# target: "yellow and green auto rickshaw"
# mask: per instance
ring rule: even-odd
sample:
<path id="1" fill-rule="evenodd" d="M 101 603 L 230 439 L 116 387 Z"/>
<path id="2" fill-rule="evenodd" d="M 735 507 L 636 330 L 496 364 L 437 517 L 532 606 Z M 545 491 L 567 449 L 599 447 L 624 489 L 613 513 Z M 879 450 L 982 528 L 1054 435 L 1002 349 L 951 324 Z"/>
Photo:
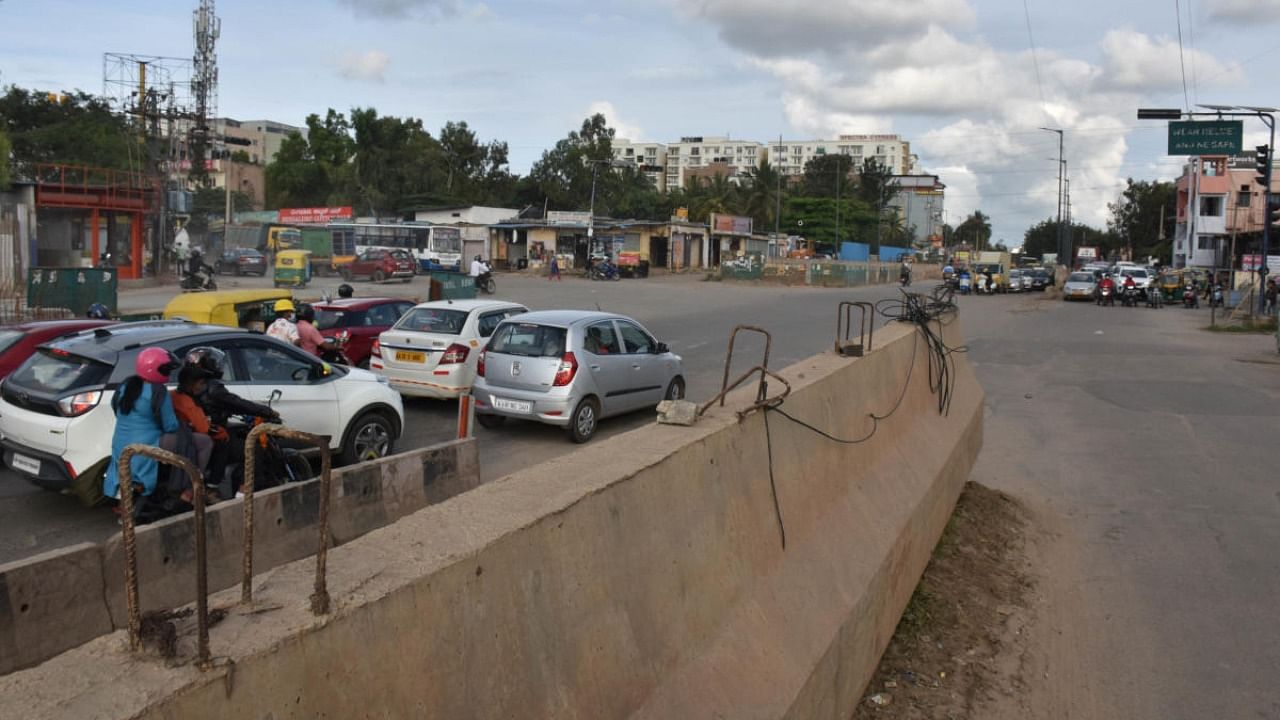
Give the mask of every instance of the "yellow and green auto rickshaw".
<path id="1" fill-rule="evenodd" d="M 178 295 L 165 307 L 162 317 L 166 319 L 183 319 L 198 323 L 220 325 L 263 331 L 274 318 L 274 302 L 281 299 L 291 299 L 291 291 L 282 289 L 247 289 Z"/>
<path id="2" fill-rule="evenodd" d="M 282 250 L 275 254 L 274 284 L 277 288 L 281 287 L 304 288 L 310 282 L 312 274 L 310 259 L 310 252 L 305 250 Z"/>

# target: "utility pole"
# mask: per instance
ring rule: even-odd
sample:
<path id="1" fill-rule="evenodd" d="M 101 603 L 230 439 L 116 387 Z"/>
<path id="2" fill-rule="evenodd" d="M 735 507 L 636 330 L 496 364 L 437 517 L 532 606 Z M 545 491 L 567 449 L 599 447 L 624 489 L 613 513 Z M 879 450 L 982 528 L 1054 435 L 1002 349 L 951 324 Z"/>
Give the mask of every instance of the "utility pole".
<path id="1" fill-rule="evenodd" d="M 1058 190 L 1057 223 L 1057 237 L 1059 264 L 1071 265 L 1071 258 L 1067 257 L 1068 251 L 1064 250 L 1063 214 L 1064 168 L 1064 129 L 1041 127 L 1041 130 L 1057 133 L 1059 138 Z"/>
<path id="2" fill-rule="evenodd" d="M 780 164 L 774 166 L 774 170 L 777 177 L 776 199 L 775 220 L 775 245 L 781 242 L 780 231 L 781 198 L 782 178 L 782 169 Z M 783 140 L 781 133 L 779 139 L 779 148 L 781 151 Z M 783 154 L 779 151 L 779 155 Z"/>
<path id="3" fill-rule="evenodd" d="M 836 232 L 835 243 L 838 248 L 841 244 L 840 235 L 840 192 L 841 166 L 840 159 L 842 154 L 838 153 L 836 156 L 836 211 L 835 219 L 836 225 Z"/>

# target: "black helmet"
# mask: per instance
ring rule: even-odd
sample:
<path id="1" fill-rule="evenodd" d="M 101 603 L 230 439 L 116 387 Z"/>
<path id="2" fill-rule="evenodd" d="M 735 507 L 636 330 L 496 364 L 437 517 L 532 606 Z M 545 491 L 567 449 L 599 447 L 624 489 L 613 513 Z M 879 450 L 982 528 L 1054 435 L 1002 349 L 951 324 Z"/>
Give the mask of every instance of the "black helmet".
<path id="1" fill-rule="evenodd" d="M 314 323 L 316 312 L 314 307 L 309 304 L 300 304 L 297 311 L 297 318 L 311 323 Z"/>
<path id="2" fill-rule="evenodd" d="M 87 317 L 91 319 L 100 319 L 104 320 L 109 319 L 109 310 L 103 303 L 93 303 L 87 310 Z"/>
<path id="3" fill-rule="evenodd" d="M 188 351 L 184 359 L 184 365 L 196 367 L 203 371 L 208 377 L 217 379 L 223 377 L 227 362 L 227 355 L 222 351 L 214 347 L 201 346 Z"/>
<path id="4" fill-rule="evenodd" d="M 353 296 L 354 290 L 351 285 L 344 283 L 338 287 L 338 294 L 340 298 L 350 298 Z"/>

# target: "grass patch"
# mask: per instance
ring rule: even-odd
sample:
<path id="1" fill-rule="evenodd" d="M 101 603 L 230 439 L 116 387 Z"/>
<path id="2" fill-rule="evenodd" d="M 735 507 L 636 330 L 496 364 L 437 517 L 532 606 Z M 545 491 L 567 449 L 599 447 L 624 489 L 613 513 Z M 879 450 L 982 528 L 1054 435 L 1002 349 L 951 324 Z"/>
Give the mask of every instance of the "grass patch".
<path id="1" fill-rule="evenodd" d="M 1276 320 L 1272 318 L 1257 319 L 1253 318 L 1245 318 L 1238 323 L 1212 325 L 1203 329 L 1211 332 L 1228 333 L 1261 334 L 1268 334 L 1276 332 Z"/>

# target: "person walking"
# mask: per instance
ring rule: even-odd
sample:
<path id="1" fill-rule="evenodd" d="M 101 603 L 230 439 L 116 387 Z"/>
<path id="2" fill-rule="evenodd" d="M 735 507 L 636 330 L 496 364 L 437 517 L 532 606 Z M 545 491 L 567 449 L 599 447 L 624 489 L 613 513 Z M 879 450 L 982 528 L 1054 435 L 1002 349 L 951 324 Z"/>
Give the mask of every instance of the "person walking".
<path id="1" fill-rule="evenodd" d="M 1278 290 L 1275 278 L 1268 279 L 1265 291 L 1266 309 L 1266 314 L 1271 315 L 1276 313 Z"/>
<path id="2" fill-rule="evenodd" d="M 553 252 L 550 257 L 549 273 L 548 278 L 549 281 L 555 280 L 556 281 L 561 281 L 561 275 L 557 256 Z"/>

